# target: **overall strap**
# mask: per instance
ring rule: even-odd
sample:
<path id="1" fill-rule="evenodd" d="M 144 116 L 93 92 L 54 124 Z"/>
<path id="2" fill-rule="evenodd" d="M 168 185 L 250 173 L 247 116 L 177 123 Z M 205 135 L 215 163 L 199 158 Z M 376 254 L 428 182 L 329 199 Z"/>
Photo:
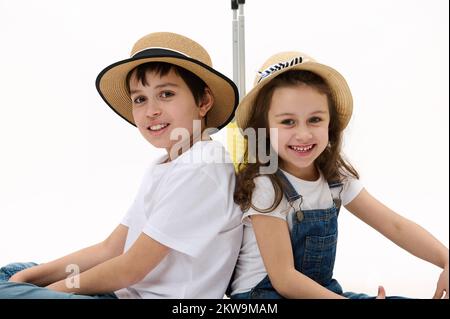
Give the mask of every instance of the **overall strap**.
<path id="1" fill-rule="evenodd" d="M 297 192 L 283 172 L 282 172 L 279 168 L 275 174 L 281 180 L 282 184 L 283 185 L 282 190 L 288 201 L 290 205 L 294 208 L 295 212 L 294 217 L 295 215 L 298 221 L 302 221 L 304 217 L 304 215 L 301 209 L 301 205 L 303 202 L 303 197 Z M 300 201 L 297 208 L 293 206 L 294 202 L 298 200 L 299 199 L 301 200 Z M 290 230 L 291 228 L 292 222 L 288 222 L 289 226 L 290 224 Z"/>
<path id="2" fill-rule="evenodd" d="M 341 192 L 342 194 L 344 184 L 340 181 L 328 181 L 328 187 L 329 185 L 331 196 L 332 194 L 333 201 L 337 209 L 339 210 L 340 207 L 342 202 L 341 197 Z M 340 188 L 338 193 L 336 194 L 331 190 L 335 188 Z"/>
<path id="3" fill-rule="evenodd" d="M 281 181 L 283 185 L 282 190 L 288 201 L 288 202 L 292 203 L 303 196 L 299 195 L 288 179 L 283 172 L 282 172 L 279 168 L 275 174 Z"/>

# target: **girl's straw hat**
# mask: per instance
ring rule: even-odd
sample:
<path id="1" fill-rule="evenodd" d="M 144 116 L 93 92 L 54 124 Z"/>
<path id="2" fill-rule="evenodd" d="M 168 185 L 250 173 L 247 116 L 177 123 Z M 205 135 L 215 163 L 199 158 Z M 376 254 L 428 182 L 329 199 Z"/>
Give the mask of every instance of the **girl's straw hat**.
<path id="1" fill-rule="evenodd" d="M 261 89 L 277 76 L 290 70 L 306 70 L 317 74 L 323 78 L 330 87 L 335 103 L 342 129 L 346 128 L 351 116 L 353 107 L 352 96 L 349 88 L 343 76 L 331 67 L 318 63 L 312 58 L 300 52 L 283 52 L 274 55 L 267 60 L 258 72 L 254 82 L 254 87 L 241 101 L 236 112 L 236 120 L 238 127 L 245 130 L 248 126 L 248 122 L 253 112 L 255 100 Z"/>
<path id="2" fill-rule="evenodd" d="M 148 34 L 136 42 L 132 49 L 130 58 L 115 63 L 105 68 L 97 77 L 96 86 L 98 91 L 106 103 L 119 115 L 131 124 L 135 125 L 132 114 L 131 99 L 127 87 L 126 78 L 129 72 L 140 64 L 151 62 L 164 62 L 173 64 L 183 68 L 193 73 L 203 80 L 211 90 L 215 100 L 213 107 L 208 113 L 207 126 L 220 129 L 232 120 L 238 101 L 238 90 L 235 84 L 227 77 L 212 68 L 212 63 L 209 55 L 203 47 L 194 41 L 179 34 L 164 32 Z"/>

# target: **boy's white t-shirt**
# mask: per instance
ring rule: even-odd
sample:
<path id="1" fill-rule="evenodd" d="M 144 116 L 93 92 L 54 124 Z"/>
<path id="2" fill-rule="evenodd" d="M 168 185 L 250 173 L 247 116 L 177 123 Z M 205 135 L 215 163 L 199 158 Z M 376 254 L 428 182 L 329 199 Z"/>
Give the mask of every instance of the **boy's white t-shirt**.
<path id="1" fill-rule="evenodd" d="M 151 166 L 145 176 L 136 198 L 121 223 L 128 227 L 128 232 L 124 252 L 130 248 L 142 232 L 171 249 L 168 255 L 150 272 L 139 283 L 115 292 L 119 298 L 222 298 L 234 269 L 242 239 L 242 226 L 241 221 L 242 213 L 233 200 L 235 177 L 234 167 L 221 143 L 214 141 L 198 141 L 187 151 L 173 161 L 164 164 L 167 155 Z"/>
<path id="2" fill-rule="evenodd" d="M 257 243 L 249 216 L 258 214 L 262 214 L 282 219 L 289 223 L 288 215 L 294 213 L 294 208 L 288 202 L 285 196 L 283 195 L 281 202 L 272 212 L 266 213 L 261 213 L 252 208 L 245 212 L 242 218 L 244 226 L 244 232 L 243 241 L 237 263 L 231 289 L 233 294 L 248 292 L 258 284 L 267 274 Z M 343 187 L 332 188 L 330 194 L 330 189 L 327 182 L 321 173 L 319 180 L 313 181 L 308 181 L 302 180 L 282 170 L 291 184 L 302 197 L 301 210 L 326 209 L 331 207 L 333 203 L 333 195 L 340 196 L 343 205 L 347 205 L 359 194 L 363 187 L 359 180 L 349 177 L 343 183 Z M 255 179 L 255 187 L 252 197 L 252 204 L 258 209 L 263 210 L 271 207 L 274 201 L 275 195 L 274 188 L 268 176 L 260 176 Z M 300 203 L 295 202 L 293 206 L 296 207 Z M 289 225 L 290 230 L 293 225 Z"/>

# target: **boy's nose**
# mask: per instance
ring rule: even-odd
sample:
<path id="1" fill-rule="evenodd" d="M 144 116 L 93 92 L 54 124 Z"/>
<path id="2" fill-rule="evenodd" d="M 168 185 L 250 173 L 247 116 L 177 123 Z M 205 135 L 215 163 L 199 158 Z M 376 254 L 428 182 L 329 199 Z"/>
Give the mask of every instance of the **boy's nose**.
<path id="1" fill-rule="evenodd" d="M 160 114 L 161 116 L 161 110 L 158 104 L 159 103 L 153 102 L 152 103 L 148 103 L 146 111 L 146 115 L 149 117 L 158 117 Z"/>

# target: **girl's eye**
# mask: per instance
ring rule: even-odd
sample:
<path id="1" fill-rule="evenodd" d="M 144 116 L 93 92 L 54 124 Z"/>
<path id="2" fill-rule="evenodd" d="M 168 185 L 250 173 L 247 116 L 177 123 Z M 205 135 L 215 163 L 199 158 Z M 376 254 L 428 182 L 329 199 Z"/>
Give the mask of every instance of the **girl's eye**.
<path id="1" fill-rule="evenodd" d="M 165 98 L 169 98 L 175 95 L 174 94 L 174 93 L 170 91 L 163 91 L 162 93 L 161 91 L 160 97 Z"/>
<path id="2" fill-rule="evenodd" d="M 313 117 L 309 119 L 309 122 L 312 123 L 318 123 L 322 121 L 322 119 L 318 117 Z"/>
<path id="3" fill-rule="evenodd" d="M 140 96 L 136 97 L 134 100 L 133 98 L 133 103 L 136 104 L 140 104 L 146 101 L 146 98 L 142 96 Z"/>
<path id="4" fill-rule="evenodd" d="M 286 119 L 282 121 L 281 120 L 281 124 L 290 126 L 295 124 L 295 121 L 291 119 Z"/>

